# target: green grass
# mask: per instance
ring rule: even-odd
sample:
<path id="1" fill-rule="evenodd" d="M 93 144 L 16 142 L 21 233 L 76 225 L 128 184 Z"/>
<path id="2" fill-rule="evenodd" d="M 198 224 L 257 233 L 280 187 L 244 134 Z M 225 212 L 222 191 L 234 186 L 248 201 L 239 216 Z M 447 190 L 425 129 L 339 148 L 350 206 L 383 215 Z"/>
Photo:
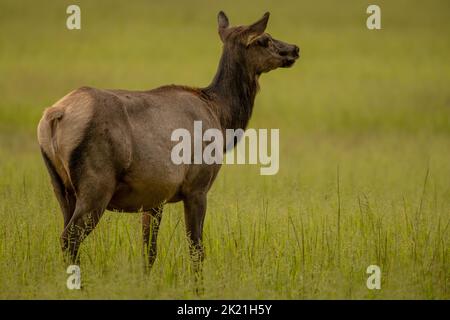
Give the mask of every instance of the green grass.
<path id="1" fill-rule="evenodd" d="M 290 70 L 278 70 L 263 76 L 250 127 L 280 129 L 280 172 L 274 176 L 259 176 L 259 166 L 224 166 L 210 193 L 205 229 L 206 259 L 204 269 L 204 298 L 371 299 L 405 298 L 450 299 L 449 229 L 450 207 L 450 28 L 448 1 L 377 1 L 382 10 L 382 31 L 368 31 L 365 26 L 367 1 L 316 1 L 312 3 L 293 1 L 228 1 L 222 4 L 210 1 L 165 1 L 158 4 L 147 1 L 77 1 L 82 11 L 82 31 L 68 31 L 65 27 L 65 9 L 72 1 L 1 1 L 0 8 L 0 298 L 120 298 L 195 298 L 181 204 L 166 206 L 159 238 L 159 255 L 151 274 L 146 276 L 142 273 L 140 215 L 107 212 L 96 229 L 82 245 L 82 291 L 69 291 L 66 287 L 67 276 L 59 246 L 62 218 L 37 146 L 35 129 L 43 110 L 72 89 L 85 85 L 107 88 L 146 89 L 169 83 L 206 86 L 214 74 L 221 53 L 216 28 L 216 14 L 221 8 L 226 11 L 232 23 L 242 24 L 254 21 L 268 9 L 272 14 L 268 30 L 276 38 L 298 44 L 303 52 L 299 63 Z M 380 265 L 382 272 L 382 290 L 366 289 L 366 268 L 372 264 Z"/>

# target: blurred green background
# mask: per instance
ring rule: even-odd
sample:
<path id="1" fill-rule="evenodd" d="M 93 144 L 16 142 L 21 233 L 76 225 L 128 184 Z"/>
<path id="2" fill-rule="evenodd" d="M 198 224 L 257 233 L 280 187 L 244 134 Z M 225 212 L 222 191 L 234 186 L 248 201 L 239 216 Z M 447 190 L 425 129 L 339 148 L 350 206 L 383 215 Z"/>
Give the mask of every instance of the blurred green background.
<path id="1" fill-rule="evenodd" d="M 168 206 L 163 222 L 160 240 L 160 257 L 149 280 L 140 270 L 140 219 L 135 215 L 108 213 L 83 247 L 83 278 L 85 289 L 80 292 L 68 291 L 65 286 L 65 268 L 61 260 L 58 238 L 62 228 L 62 220 L 36 143 L 35 130 L 44 109 L 75 88 L 82 86 L 144 90 L 171 83 L 199 86 L 207 86 L 215 74 L 221 51 L 221 44 L 217 34 L 216 16 L 220 9 L 226 12 L 232 25 L 253 23 L 266 11 L 272 12 L 267 31 L 274 37 L 301 46 L 301 58 L 293 68 L 278 70 L 262 76 L 250 128 L 280 128 L 280 172 L 275 176 L 259 176 L 259 166 L 224 166 L 210 194 L 205 233 L 207 252 L 205 267 L 205 298 L 449 298 L 449 260 L 448 251 L 450 206 L 450 1 L 376 1 L 382 11 L 382 30 L 371 31 L 366 28 L 366 8 L 372 1 L 103 1 L 18 1 L 0 0 L 0 298 L 194 298 L 180 205 Z M 366 267 L 371 264 L 381 265 L 383 271 L 382 290 L 372 291 L 366 288 Z M 66 9 L 71 3 L 81 6 L 81 30 L 66 30 Z"/>

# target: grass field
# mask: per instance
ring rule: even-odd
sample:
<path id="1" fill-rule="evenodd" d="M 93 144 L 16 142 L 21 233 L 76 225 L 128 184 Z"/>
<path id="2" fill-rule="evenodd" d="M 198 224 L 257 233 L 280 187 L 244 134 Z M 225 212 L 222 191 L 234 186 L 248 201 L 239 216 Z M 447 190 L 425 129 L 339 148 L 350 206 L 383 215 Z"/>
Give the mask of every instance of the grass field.
<path id="1" fill-rule="evenodd" d="M 377 1 L 382 11 L 382 31 L 370 31 L 365 27 L 367 1 L 157 1 L 23 1 L 1 0 L 0 9 L 0 299 L 52 298 L 115 298 L 124 299 L 195 298 L 181 204 L 166 206 L 159 239 L 159 256 L 151 274 L 147 276 L 142 272 L 140 215 L 108 212 L 82 246 L 82 291 L 66 289 L 66 274 L 59 243 L 63 220 L 37 145 L 35 130 L 43 110 L 71 90 L 84 85 L 106 88 L 148 89 L 170 83 L 206 86 L 214 76 L 221 50 L 216 28 L 216 14 L 221 9 L 226 11 L 232 24 L 246 24 L 254 21 L 266 11 L 271 11 L 268 32 L 275 37 L 301 46 L 302 57 L 292 69 L 278 70 L 263 76 L 250 128 L 280 128 L 280 172 L 274 176 L 259 176 L 259 165 L 224 166 L 210 193 L 205 229 L 204 298 L 307 299 L 401 299 L 405 298 L 450 299 L 449 222 L 450 218 L 450 26 L 448 1 Z M 65 28 L 66 7 L 73 2 L 81 6 L 82 30 L 70 31 Z M 382 290 L 368 290 L 366 268 L 374 263 L 382 269 Z"/>

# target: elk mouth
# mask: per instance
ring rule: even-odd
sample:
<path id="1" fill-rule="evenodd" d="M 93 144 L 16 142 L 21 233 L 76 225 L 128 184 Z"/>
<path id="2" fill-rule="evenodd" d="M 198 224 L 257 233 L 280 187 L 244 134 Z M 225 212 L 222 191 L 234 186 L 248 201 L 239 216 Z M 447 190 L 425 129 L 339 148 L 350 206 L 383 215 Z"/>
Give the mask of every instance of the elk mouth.
<path id="1" fill-rule="evenodd" d="M 284 59 L 283 58 L 282 67 L 284 68 L 288 68 L 293 66 L 295 62 L 298 58 L 298 56 L 296 57 L 288 57 Z"/>

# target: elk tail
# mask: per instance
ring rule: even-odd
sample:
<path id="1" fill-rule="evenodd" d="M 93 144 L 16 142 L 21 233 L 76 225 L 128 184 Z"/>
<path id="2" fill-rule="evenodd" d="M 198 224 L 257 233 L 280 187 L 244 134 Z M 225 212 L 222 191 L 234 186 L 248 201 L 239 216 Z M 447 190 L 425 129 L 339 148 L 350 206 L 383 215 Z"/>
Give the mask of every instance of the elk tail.
<path id="1" fill-rule="evenodd" d="M 56 137 L 55 133 L 58 120 L 62 118 L 64 114 L 64 110 L 61 108 L 56 108 L 54 109 L 50 109 L 46 112 L 45 117 L 49 124 L 50 129 L 50 133 L 51 145 L 54 154 L 56 154 L 58 146 L 57 145 Z"/>

